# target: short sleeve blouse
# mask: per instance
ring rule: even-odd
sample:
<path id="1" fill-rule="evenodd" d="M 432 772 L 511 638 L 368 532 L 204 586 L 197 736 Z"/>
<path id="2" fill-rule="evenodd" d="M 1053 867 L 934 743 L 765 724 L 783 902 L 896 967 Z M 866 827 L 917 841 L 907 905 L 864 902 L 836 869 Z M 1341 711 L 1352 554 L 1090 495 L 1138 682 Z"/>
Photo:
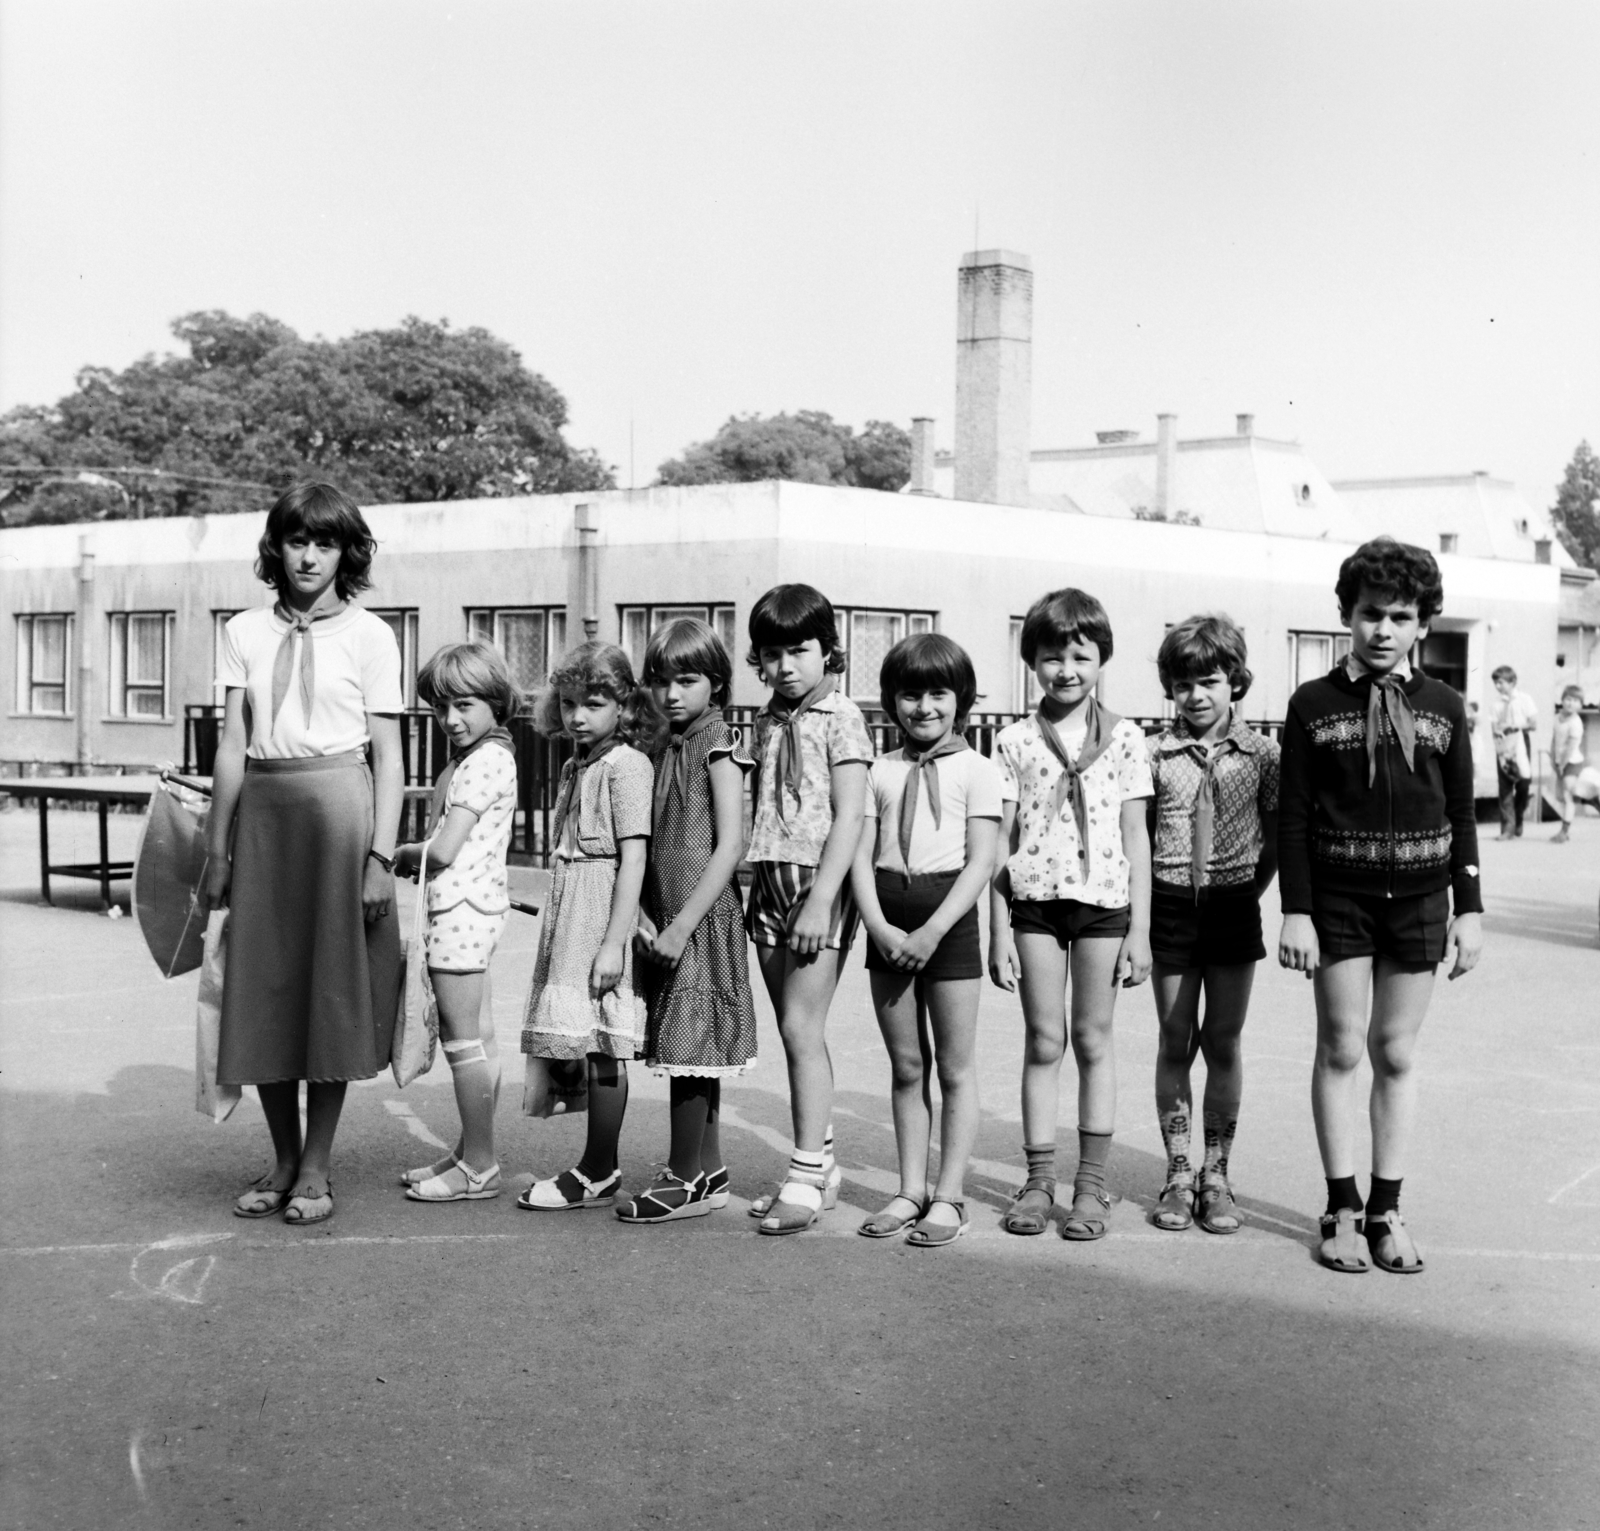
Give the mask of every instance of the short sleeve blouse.
<path id="1" fill-rule="evenodd" d="M 621 839 L 651 836 L 654 768 L 646 755 L 629 745 L 618 745 L 579 773 L 575 801 L 569 808 L 565 832 L 556 853 L 564 859 L 615 859 Z"/>
<path id="2" fill-rule="evenodd" d="M 864 815 L 876 821 L 875 868 L 916 875 L 961 871 L 966 861 L 966 828 L 968 818 L 999 818 L 1001 814 L 1000 774 L 994 762 L 972 749 L 945 756 L 935 762 L 939 785 L 940 819 L 937 826 L 925 798 L 920 795 L 911 838 L 911 866 L 906 866 L 898 840 L 901 805 L 911 767 L 900 749 L 875 759 L 870 769 Z"/>
<path id="3" fill-rule="evenodd" d="M 818 866 L 833 820 L 830 770 L 843 763 L 871 763 L 875 750 L 858 705 L 836 692 L 818 701 L 799 718 L 803 770 L 798 803 L 789 792 L 780 815 L 776 798 L 777 760 L 784 729 L 766 710 L 756 718 L 754 752 L 759 774 L 748 861 Z"/>
<path id="4" fill-rule="evenodd" d="M 464 807 L 478 816 L 452 864 L 433 873 L 427 891 L 429 912 L 440 912 L 464 902 L 484 913 L 500 913 L 509 907 L 506 864 L 517 800 L 517 768 L 513 752 L 498 742 L 489 742 L 472 751 L 452 772 L 442 807 L 441 820 L 455 807 Z"/>

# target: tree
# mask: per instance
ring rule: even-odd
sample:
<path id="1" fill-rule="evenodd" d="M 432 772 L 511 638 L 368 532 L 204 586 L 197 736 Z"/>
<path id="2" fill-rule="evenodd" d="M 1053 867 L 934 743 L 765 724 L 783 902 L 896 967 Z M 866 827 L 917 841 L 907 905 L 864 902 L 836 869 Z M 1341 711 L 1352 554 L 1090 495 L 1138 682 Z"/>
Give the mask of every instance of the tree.
<path id="1" fill-rule="evenodd" d="M 187 354 L 143 358 L 121 372 L 89 366 L 79 373 L 74 391 L 51 408 L 19 407 L 0 418 L 0 484 L 9 484 L 7 520 L 81 519 L 125 515 L 169 515 L 256 509 L 295 479 L 315 474 L 333 480 L 364 504 L 602 489 L 614 485 L 612 471 L 591 452 L 574 449 L 563 439 L 567 402 L 553 384 L 527 369 L 514 349 L 482 328 L 457 329 L 411 317 L 395 328 L 307 342 L 272 317 L 207 311 L 181 316 L 171 327 Z"/>
<path id="2" fill-rule="evenodd" d="M 1563 545 L 1576 562 L 1591 569 L 1600 569 L 1600 461 L 1586 439 L 1580 441 L 1557 489 L 1557 499 L 1551 510 L 1551 516 Z"/>
<path id="3" fill-rule="evenodd" d="M 731 417 L 710 440 L 691 445 L 680 457 L 661 464 L 657 474 L 662 485 L 686 485 L 780 479 L 798 482 L 859 486 L 895 493 L 910 477 L 910 437 L 902 428 L 885 421 L 869 421 L 860 435 L 820 410 L 764 417 L 757 415 Z"/>

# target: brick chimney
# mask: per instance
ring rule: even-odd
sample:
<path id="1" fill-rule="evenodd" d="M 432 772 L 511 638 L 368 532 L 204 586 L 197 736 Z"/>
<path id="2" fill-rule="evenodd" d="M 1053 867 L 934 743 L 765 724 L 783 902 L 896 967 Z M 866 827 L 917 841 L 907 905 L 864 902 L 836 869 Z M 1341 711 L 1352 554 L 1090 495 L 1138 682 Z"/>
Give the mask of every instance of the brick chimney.
<path id="1" fill-rule="evenodd" d="M 935 457 L 934 420 L 929 417 L 914 417 L 911 423 L 911 469 L 909 493 L 932 496 L 935 492 L 934 483 Z"/>
<path id="2" fill-rule="evenodd" d="M 1156 474 L 1155 483 L 1155 514 L 1158 519 L 1170 520 L 1174 511 L 1176 454 L 1176 414 L 1158 414 L 1157 421 Z"/>
<path id="3" fill-rule="evenodd" d="M 958 275 L 958 342 L 955 441 L 955 496 L 960 500 L 1025 505 L 1030 498 L 1032 269 L 1029 256 L 1002 250 L 970 252 L 961 259 Z"/>

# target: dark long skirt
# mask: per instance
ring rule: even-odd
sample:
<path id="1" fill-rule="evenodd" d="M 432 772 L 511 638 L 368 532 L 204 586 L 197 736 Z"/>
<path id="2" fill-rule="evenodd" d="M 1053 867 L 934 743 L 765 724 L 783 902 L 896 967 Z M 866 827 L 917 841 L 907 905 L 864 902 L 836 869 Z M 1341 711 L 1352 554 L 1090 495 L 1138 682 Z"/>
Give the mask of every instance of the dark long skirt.
<path id="1" fill-rule="evenodd" d="M 218 1062 L 218 1083 L 243 1085 L 303 1080 L 329 1082 L 372 1078 L 389 1060 L 402 964 L 396 910 L 369 925 L 364 919 L 361 893 L 374 822 L 373 780 L 361 753 L 334 756 L 247 762 L 235 826 L 228 943 Z"/>

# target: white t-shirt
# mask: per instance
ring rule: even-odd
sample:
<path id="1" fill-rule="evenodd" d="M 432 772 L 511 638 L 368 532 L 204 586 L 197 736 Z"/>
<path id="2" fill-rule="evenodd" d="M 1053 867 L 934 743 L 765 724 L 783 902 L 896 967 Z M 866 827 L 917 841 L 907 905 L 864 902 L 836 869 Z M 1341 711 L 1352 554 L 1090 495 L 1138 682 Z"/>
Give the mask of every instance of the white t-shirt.
<path id="1" fill-rule="evenodd" d="M 938 826 L 920 785 L 911 843 L 911 867 L 906 867 L 899 844 L 899 816 L 904 791 L 911 768 L 900 749 L 879 757 L 871 764 L 864 811 L 867 819 L 877 821 L 874 866 L 884 870 L 915 875 L 959 871 L 965 866 L 967 819 L 988 817 L 998 821 L 1001 815 L 1000 773 L 992 760 L 970 749 L 937 759 L 941 812 Z"/>
<path id="2" fill-rule="evenodd" d="M 399 647 L 387 623 L 352 604 L 341 613 L 313 624 L 314 685 L 312 715 L 308 722 L 304 714 L 300 683 L 302 634 L 294 637 L 289 689 L 275 721 L 272 717 L 273 672 L 278 650 L 290 626 L 269 606 L 239 613 L 225 625 L 217 678 L 222 686 L 246 690 L 249 739 L 247 754 L 256 759 L 302 758 L 349 753 L 369 743 L 368 713 L 399 714 L 404 708 Z"/>
<path id="3" fill-rule="evenodd" d="M 438 913 L 466 902 L 481 913 L 501 913 L 509 907 L 506 862 L 517 802 L 517 765 L 512 751 L 496 741 L 481 745 L 457 765 L 446 788 L 440 821 L 457 805 L 473 811 L 478 817 L 451 865 L 430 875 L 427 888 L 427 906 L 430 913 Z"/>

